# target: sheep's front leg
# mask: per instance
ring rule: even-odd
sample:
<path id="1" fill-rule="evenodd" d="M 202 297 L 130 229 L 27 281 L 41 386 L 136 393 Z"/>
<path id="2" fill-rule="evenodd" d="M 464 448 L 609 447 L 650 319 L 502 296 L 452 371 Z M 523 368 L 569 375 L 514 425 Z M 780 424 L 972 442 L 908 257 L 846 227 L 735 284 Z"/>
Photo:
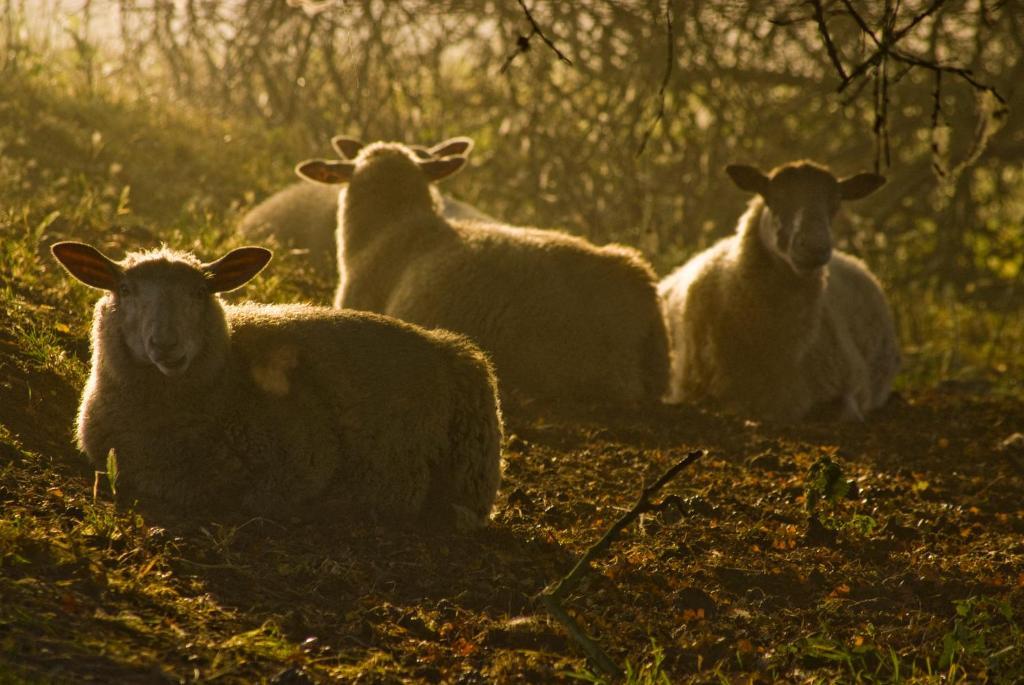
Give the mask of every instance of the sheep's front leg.
<path id="1" fill-rule="evenodd" d="M 842 408 L 840 416 L 840 420 L 846 422 L 864 422 L 865 418 L 858 404 L 854 394 L 852 391 L 845 394 L 842 399 Z"/>

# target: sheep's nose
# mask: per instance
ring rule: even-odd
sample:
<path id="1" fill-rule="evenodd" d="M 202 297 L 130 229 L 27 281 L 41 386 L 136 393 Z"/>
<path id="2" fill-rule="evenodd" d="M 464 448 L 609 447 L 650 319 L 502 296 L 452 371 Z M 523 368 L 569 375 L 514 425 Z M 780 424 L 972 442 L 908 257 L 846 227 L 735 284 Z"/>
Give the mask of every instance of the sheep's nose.
<path id="1" fill-rule="evenodd" d="M 792 257 L 800 266 L 809 268 L 824 265 L 830 260 L 833 248 L 831 240 L 827 234 L 823 235 L 798 234 L 791 250 Z"/>
<path id="2" fill-rule="evenodd" d="M 794 241 L 795 246 L 807 251 L 823 251 L 827 249 L 831 249 L 832 243 L 830 232 L 826 224 L 824 227 L 816 227 L 812 230 L 804 230 L 797 232 Z"/>
<path id="3" fill-rule="evenodd" d="M 823 263 L 828 261 L 831 256 L 832 250 L 831 244 L 827 243 L 820 243 L 813 245 L 807 245 L 802 248 L 801 253 L 805 260 L 813 262 L 819 262 Z"/>
<path id="4" fill-rule="evenodd" d="M 169 355 L 175 352 L 178 347 L 178 340 L 174 338 L 168 338 L 152 336 L 149 339 L 148 344 L 152 352 L 157 356 L 162 356 Z"/>

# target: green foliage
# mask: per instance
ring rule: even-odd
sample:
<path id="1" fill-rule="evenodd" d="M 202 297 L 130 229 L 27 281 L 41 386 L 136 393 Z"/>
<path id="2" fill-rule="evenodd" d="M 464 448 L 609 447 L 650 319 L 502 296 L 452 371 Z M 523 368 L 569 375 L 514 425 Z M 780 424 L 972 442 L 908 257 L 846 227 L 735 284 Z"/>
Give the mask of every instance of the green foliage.
<path id="1" fill-rule="evenodd" d="M 849 530 L 862 537 L 870 537 L 878 527 L 878 522 L 874 517 L 864 514 L 852 514 L 842 527 Z"/>
<path id="2" fill-rule="evenodd" d="M 902 656 L 895 648 L 879 642 L 872 630 L 851 639 L 838 639 L 826 632 L 800 639 L 786 651 L 808 668 L 829 663 L 840 665 L 846 674 L 843 681 L 861 683 L 945 683 L 978 682 L 1013 683 L 1019 678 L 1024 644 L 1019 626 L 1013 620 L 1013 610 L 1008 602 L 985 597 L 972 597 L 954 602 L 956 613 L 952 627 L 937 644 L 929 645 L 934 656 L 926 658 Z M 809 682 L 833 682 L 822 677 Z"/>
<path id="3" fill-rule="evenodd" d="M 808 512 L 813 514 L 817 511 L 819 503 L 824 502 L 830 505 L 834 506 L 848 494 L 851 486 L 844 476 L 841 466 L 832 459 L 833 454 L 827 452 L 820 455 L 816 461 L 809 467 L 805 477 L 805 501 Z"/>
<path id="4" fill-rule="evenodd" d="M 670 685 L 672 681 L 664 668 L 665 652 L 652 637 L 649 650 L 636 665 L 632 660 L 626 660 L 623 676 L 620 682 L 626 685 Z M 581 681 L 602 685 L 612 682 L 599 674 L 587 669 L 568 672 L 568 676 Z"/>
<path id="5" fill-rule="evenodd" d="M 892 650 L 885 656 L 875 645 L 864 642 L 857 645 L 853 645 L 821 635 L 816 635 L 801 639 L 793 649 L 793 654 L 801 659 L 807 666 L 821 662 L 832 663 L 843 668 L 851 679 L 858 682 L 899 682 L 900 664 L 899 657 Z M 891 664 L 892 673 L 886 673 Z"/>
<path id="6" fill-rule="evenodd" d="M 625 666 L 625 677 L 624 682 L 629 685 L 670 685 L 671 681 L 669 675 L 663 668 L 665 657 L 664 651 L 653 638 L 651 642 L 650 653 L 636 667 L 628 659 Z"/>
<path id="7" fill-rule="evenodd" d="M 257 628 L 236 634 L 225 640 L 220 646 L 225 649 L 240 650 L 261 655 L 273 660 L 287 661 L 296 655 L 296 646 L 283 635 L 279 627 L 272 621 L 267 621 Z"/>
<path id="8" fill-rule="evenodd" d="M 987 597 L 970 597 L 963 600 L 954 600 L 955 616 L 952 629 L 943 636 L 941 655 L 938 660 L 938 668 L 945 670 L 951 669 L 966 657 L 980 658 L 993 673 L 995 681 L 1010 682 L 1005 676 L 1013 677 L 1020 674 L 1020 669 L 1024 667 L 1024 633 L 1014 619 L 1013 607 L 1007 602 Z"/>
<path id="9" fill-rule="evenodd" d="M 835 449 L 830 449 L 823 452 L 809 467 L 804 477 L 804 486 L 805 508 L 812 520 L 812 529 L 822 525 L 825 529 L 840 532 L 845 531 L 861 538 L 870 537 L 878 527 L 878 521 L 872 516 L 855 510 L 851 511 L 843 505 L 856 486 L 854 482 L 847 479 L 842 467 L 835 459 Z"/>

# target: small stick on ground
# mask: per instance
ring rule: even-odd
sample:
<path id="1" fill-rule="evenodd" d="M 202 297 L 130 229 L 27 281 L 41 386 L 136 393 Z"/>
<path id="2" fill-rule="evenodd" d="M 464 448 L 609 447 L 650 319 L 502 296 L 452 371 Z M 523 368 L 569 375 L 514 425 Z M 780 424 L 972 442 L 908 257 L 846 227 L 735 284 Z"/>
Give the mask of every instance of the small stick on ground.
<path id="1" fill-rule="evenodd" d="M 613 523 L 601 538 L 586 551 L 571 571 L 554 586 L 549 586 L 536 597 L 554 618 L 564 625 L 568 633 L 580 646 L 594 665 L 608 676 L 621 677 L 622 671 L 585 632 L 573 618 L 567 613 L 562 605 L 562 600 L 577 587 L 583 576 L 591 568 L 590 564 L 598 555 L 603 554 L 627 527 L 643 513 L 660 511 L 670 504 L 678 506 L 678 497 L 670 495 L 660 502 L 652 502 L 652 498 L 684 469 L 706 454 L 703 449 L 691 452 L 667 470 L 651 484 L 643 488 L 633 507 Z"/>

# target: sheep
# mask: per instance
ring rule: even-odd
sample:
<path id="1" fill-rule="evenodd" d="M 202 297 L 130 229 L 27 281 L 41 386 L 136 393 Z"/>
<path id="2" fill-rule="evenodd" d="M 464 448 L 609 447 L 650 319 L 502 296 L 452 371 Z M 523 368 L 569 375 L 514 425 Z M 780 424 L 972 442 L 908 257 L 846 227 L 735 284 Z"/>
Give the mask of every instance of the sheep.
<path id="1" fill-rule="evenodd" d="M 901 359 L 892 314 L 879 282 L 861 260 L 832 248 L 831 222 L 842 201 L 866 198 L 886 181 L 880 174 L 864 173 L 840 180 L 825 168 L 805 160 L 780 166 L 767 175 L 752 166 L 727 166 L 727 172 L 739 189 L 756 194 L 733 234 L 700 253 L 661 281 L 659 287 L 671 341 L 672 367 L 668 402 L 713 400 L 734 411 L 759 419 L 792 423 L 809 417 L 858 420 L 886 402 Z"/>
<path id="2" fill-rule="evenodd" d="M 325 272 L 334 265 L 335 257 L 334 239 L 340 194 L 336 188 L 298 181 L 274 193 L 243 215 L 238 224 L 238 231 L 249 240 L 261 241 L 273 236 L 279 244 L 306 251 L 315 269 Z M 451 197 L 438 194 L 437 201 L 446 217 L 490 221 L 494 219 L 470 205 Z M 430 149 L 419 147 L 417 153 L 425 157 L 455 154 L 465 150 L 463 138 L 453 138 Z M 341 155 L 345 155 L 338 143 L 362 145 L 351 138 L 336 136 L 331 142 Z"/>
<path id="3" fill-rule="evenodd" d="M 583 239 L 555 231 L 443 218 L 432 203 L 431 184 L 459 171 L 468 159 L 464 154 L 422 159 L 401 143 L 377 142 L 361 148 L 355 160 L 311 160 L 296 167 L 300 176 L 317 183 L 347 184 L 339 209 L 337 245 L 340 278 L 334 306 L 382 313 L 428 327 L 444 327 L 467 335 L 490 354 L 505 390 L 516 392 L 516 398 L 575 404 L 636 404 L 659 401 L 668 383 L 667 337 L 659 307 L 653 270 L 636 250 L 620 245 L 596 246 Z"/>
<path id="4" fill-rule="evenodd" d="M 486 356 L 464 337 L 445 331 L 430 331 L 380 315 L 304 305 L 224 304 L 218 294 L 242 286 L 266 266 L 272 252 L 260 247 L 237 248 L 211 264 L 170 248 L 131 253 L 117 263 L 86 243 L 62 242 L 52 246 L 53 255 L 75 279 L 106 291 L 95 306 L 91 337 L 92 365 L 77 417 L 77 445 L 95 463 L 102 465 L 113 449 L 119 495 L 161 513 L 185 516 L 194 510 L 286 518 L 346 515 L 384 521 L 422 518 L 463 529 L 481 526 L 488 520 L 500 480 L 503 429 L 495 377 Z"/>

